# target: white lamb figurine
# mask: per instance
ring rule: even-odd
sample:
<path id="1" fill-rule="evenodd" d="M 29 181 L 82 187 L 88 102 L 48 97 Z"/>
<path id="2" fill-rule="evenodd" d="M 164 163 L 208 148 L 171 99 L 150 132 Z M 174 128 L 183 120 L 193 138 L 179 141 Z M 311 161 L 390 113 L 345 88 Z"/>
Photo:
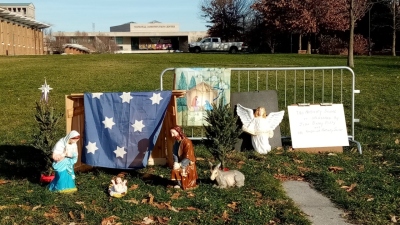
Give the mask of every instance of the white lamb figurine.
<path id="1" fill-rule="evenodd" d="M 237 170 L 233 170 L 225 171 L 220 170 L 221 163 L 219 163 L 216 167 L 215 165 L 214 169 L 212 163 L 210 163 L 211 175 L 210 179 L 212 180 L 216 180 L 218 184 L 213 186 L 219 188 L 223 189 L 236 186 L 236 187 L 240 187 L 244 186 L 245 177 L 244 174 Z"/>

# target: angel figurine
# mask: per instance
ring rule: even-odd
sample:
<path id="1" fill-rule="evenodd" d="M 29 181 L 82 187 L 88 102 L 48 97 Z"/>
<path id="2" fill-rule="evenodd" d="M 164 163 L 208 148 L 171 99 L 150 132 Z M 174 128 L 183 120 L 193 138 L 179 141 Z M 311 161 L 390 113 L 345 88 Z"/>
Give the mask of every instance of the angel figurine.
<path id="1" fill-rule="evenodd" d="M 281 122 L 283 118 L 284 114 L 284 110 L 277 112 L 271 112 L 267 116 L 266 109 L 262 107 L 258 107 L 253 114 L 253 109 L 247 108 L 237 103 L 237 114 L 243 124 L 242 130 L 250 134 L 251 134 L 251 138 L 253 147 L 258 153 L 263 154 L 268 153 L 271 149 L 269 142 L 269 138 L 272 138 L 274 134 L 274 130 Z"/>

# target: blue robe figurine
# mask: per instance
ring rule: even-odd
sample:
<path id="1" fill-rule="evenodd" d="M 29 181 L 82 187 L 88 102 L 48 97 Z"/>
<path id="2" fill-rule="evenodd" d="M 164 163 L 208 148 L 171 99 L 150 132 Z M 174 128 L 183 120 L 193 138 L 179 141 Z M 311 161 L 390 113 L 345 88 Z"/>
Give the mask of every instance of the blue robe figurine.
<path id="1" fill-rule="evenodd" d="M 51 183 L 50 182 L 49 190 L 53 192 L 57 192 L 66 193 L 77 191 L 75 180 L 74 165 L 77 161 L 78 157 L 77 145 L 76 142 L 80 139 L 78 131 L 71 131 L 67 136 L 63 138 L 58 141 L 53 149 L 53 157 L 54 161 L 52 165 L 55 172 L 55 177 Z"/>

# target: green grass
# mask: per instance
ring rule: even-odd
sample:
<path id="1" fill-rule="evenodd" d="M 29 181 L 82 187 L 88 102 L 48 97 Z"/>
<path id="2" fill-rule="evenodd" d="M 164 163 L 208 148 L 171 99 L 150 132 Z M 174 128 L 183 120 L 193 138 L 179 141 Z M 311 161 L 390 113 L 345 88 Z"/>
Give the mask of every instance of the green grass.
<path id="1" fill-rule="evenodd" d="M 400 84 L 400 61 L 395 57 L 355 57 L 356 89 L 362 90 L 356 97 L 355 117 L 361 120 L 355 127 L 356 140 L 361 142 L 364 154 L 360 155 L 352 148 L 348 148 L 344 153 L 333 156 L 276 150 L 265 156 L 249 152 L 234 153 L 227 159 L 228 167 L 235 168 L 243 161 L 241 170 L 246 176 L 245 188 L 227 190 L 214 189 L 208 178 L 208 160 L 214 160 L 201 143 L 196 143 L 196 155 L 205 159 L 198 164 L 200 186 L 191 192 L 177 191 L 167 188 L 169 169 L 164 167 L 150 167 L 135 171 L 128 171 L 129 186 L 137 184 L 138 188 L 129 192 L 124 198 L 118 199 L 108 197 L 106 190 L 112 176 L 121 171 L 102 169 L 77 174 L 78 192 L 70 195 L 61 195 L 48 192 L 45 186 L 38 183 L 42 154 L 29 146 L 35 128 L 34 107 L 41 94 L 39 88 L 46 80 L 52 89 L 50 96 L 60 111 L 64 110 L 64 96 L 72 93 L 126 91 L 146 91 L 160 89 L 160 74 L 165 68 L 186 67 L 271 67 L 294 66 L 344 66 L 347 58 L 341 56 L 238 54 L 133 54 L 128 55 L 21 56 L 13 57 L 0 57 L 0 102 L 1 106 L 0 123 L 0 180 L 10 181 L 0 185 L 0 224 L 57 224 L 74 222 L 78 224 L 99 224 L 106 218 L 117 216 L 116 222 L 127 224 L 138 222 L 149 216 L 164 218 L 170 224 L 263 224 L 273 221 L 277 224 L 310 224 L 302 214 L 285 195 L 279 180 L 273 177 L 301 177 L 313 183 L 314 187 L 332 199 L 334 203 L 346 211 L 349 220 L 359 224 L 390 224 L 393 216 L 400 216 L 400 195 L 399 191 L 400 163 L 399 144 L 395 142 L 400 138 L 400 96 L 398 92 Z M 172 72 L 167 72 L 164 78 L 164 89 L 171 90 L 173 81 Z M 150 195 L 154 196 L 155 205 L 141 202 Z M 340 171 L 330 171 L 331 165 L 344 169 Z M 175 212 L 165 206 L 167 202 L 180 212 Z M 343 187 L 352 185 L 356 187 L 348 192 Z M 132 199 L 137 200 L 139 204 L 124 202 Z M 64 120 L 60 128 L 62 134 L 65 126 Z M 181 193 L 177 199 L 173 197 L 175 192 Z"/>

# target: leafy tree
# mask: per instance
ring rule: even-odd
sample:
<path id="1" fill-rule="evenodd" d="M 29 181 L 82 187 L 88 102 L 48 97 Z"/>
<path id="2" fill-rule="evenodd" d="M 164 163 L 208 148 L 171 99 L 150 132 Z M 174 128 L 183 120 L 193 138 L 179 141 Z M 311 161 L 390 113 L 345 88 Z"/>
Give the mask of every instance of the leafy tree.
<path id="1" fill-rule="evenodd" d="M 206 133 L 206 145 L 209 151 L 221 162 L 222 168 L 226 167 L 225 166 L 225 160 L 227 153 L 234 150 L 234 146 L 241 131 L 237 124 L 237 116 L 235 116 L 233 111 L 228 104 L 224 105 L 221 97 L 220 104 L 212 103 L 213 109 L 206 111 L 205 121 L 210 125 L 204 126 Z"/>
<path id="2" fill-rule="evenodd" d="M 308 53 L 311 53 L 311 35 L 320 33 L 321 31 L 332 30 L 344 30 L 348 28 L 348 24 L 346 22 L 345 6 L 341 0 L 329 0 L 325 1 L 311 0 L 294 0 L 290 1 L 282 0 L 260 0 L 251 7 L 261 13 L 266 25 L 276 30 L 285 31 L 299 34 L 299 46 L 301 46 L 300 42 L 302 34 L 308 36 L 308 45 L 307 47 Z"/>

